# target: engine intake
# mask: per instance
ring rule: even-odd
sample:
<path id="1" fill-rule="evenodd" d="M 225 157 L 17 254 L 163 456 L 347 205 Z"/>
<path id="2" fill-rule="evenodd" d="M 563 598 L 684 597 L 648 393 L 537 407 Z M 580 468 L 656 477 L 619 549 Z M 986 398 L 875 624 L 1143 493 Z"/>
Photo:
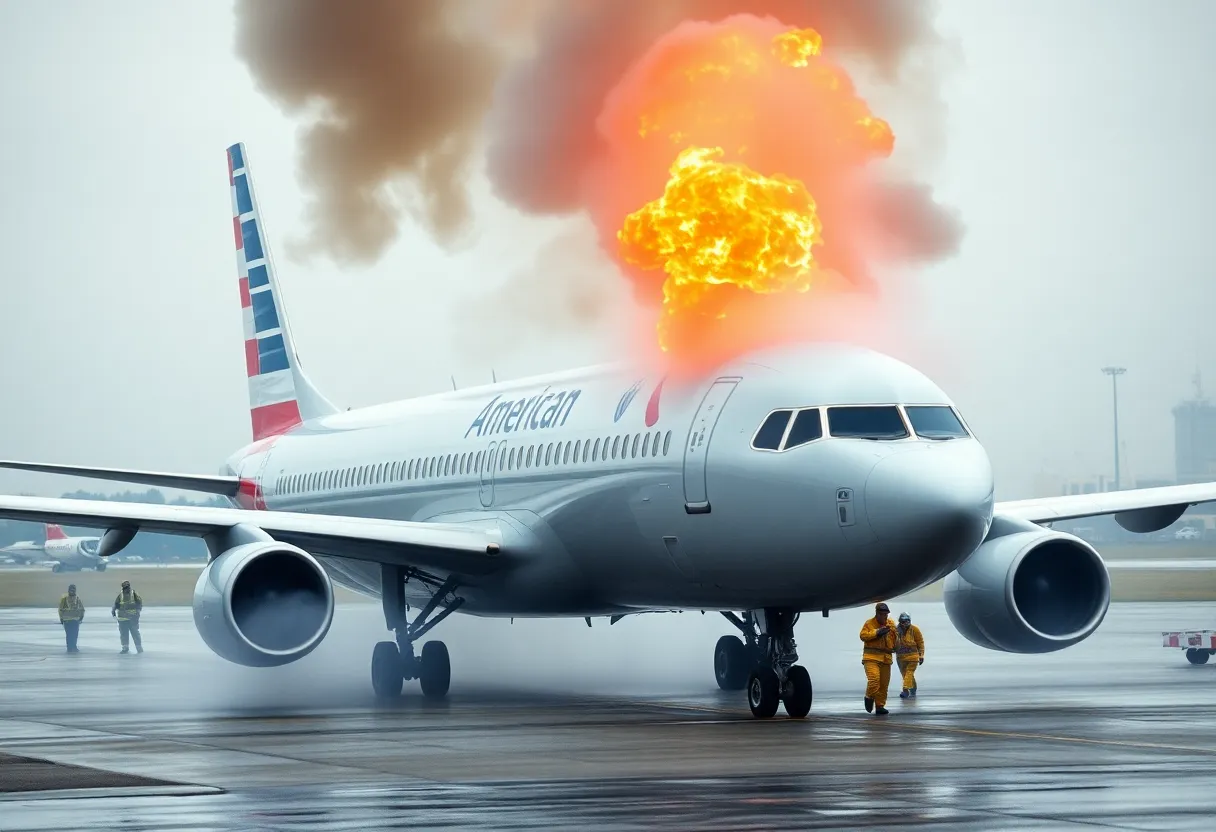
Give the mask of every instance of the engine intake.
<path id="1" fill-rule="evenodd" d="M 196 584 L 193 602 L 194 623 L 205 643 L 217 654 L 229 661 L 246 666 L 270 667 L 290 663 L 310 653 L 325 637 L 332 622 L 334 603 L 333 586 L 328 575 L 315 558 L 299 548 L 278 542 L 269 541 L 244 544 L 224 552 L 205 567 Z"/>
<path id="2" fill-rule="evenodd" d="M 1080 642 L 1093 633 L 1103 620 L 1110 603 L 1110 579 L 1105 565 L 1094 548 L 1076 536 L 1037 527 L 987 540 L 960 568 L 946 577 L 943 602 L 952 624 L 967 640 L 989 649 L 1018 653 L 1042 653 L 1056 651 Z"/>

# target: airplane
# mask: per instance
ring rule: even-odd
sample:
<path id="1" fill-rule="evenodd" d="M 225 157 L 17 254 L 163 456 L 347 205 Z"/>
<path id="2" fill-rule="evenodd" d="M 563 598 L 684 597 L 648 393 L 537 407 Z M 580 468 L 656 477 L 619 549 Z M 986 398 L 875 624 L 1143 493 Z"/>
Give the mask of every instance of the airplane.
<path id="1" fill-rule="evenodd" d="M 625 362 L 501 382 L 359 409 L 336 408 L 310 381 L 299 358 L 265 236 L 244 143 L 227 148 L 253 442 L 229 457 L 216 476 L 13 461 L 0 466 L 226 495 L 232 507 L 174 506 L 0 495 L 0 517 L 106 528 L 96 555 L 104 559 L 122 550 L 139 530 L 203 538 L 211 555 L 192 596 L 194 621 L 205 643 L 223 659 L 246 666 L 277 666 L 302 659 L 324 639 L 333 620 L 335 584 L 381 600 L 387 637 L 371 651 L 371 683 L 377 698 L 401 697 L 405 680 L 416 680 L 427 698 L 448 695 L 451 664 L 445 643 L 423 638 L 453 612 L 491 617 L 608 617 L 682 610 L 718 611 L 739 634 L 719 638 L 712 657 L 718 686 L 745 693 L 753 717 L 807 717 L 814 691 L 792 635 L 802 613 L 839 611 L 908 593 L 944 578 L 944 606 L 953 625 L 971 642 L 997 652 L 1038 653 L 1060 650 L 1088 638 L 1105 618 L 1111 598 L 1108 566 L 1091 544 L 1045 523 L 1110 514 L 1125 528 L 1146 534 L 1169 526 L 1191 505 L 1216 500 L 1216 482 L 998 503 L 987 452 L 951 399 L 923 373 L 889 356 L 847 343 L 806 343 L 763 349 L 732 359 L 698 378 L 673 377 Z"/>
<path id="2" fill-rule="evenodd" d="M 15 543 L 0 550 L 0 554 L 19 559 L 27 565 L 37 562 L 51 561 L 53 572 L 81 571 L 87 568 L 100 572 L 105 572 L 107 562 L 99 558 L 96 553 L 101 540 L 101 537 L 69 537 L 59 525 L 47 523 L 45 527 L 45 543 L 39 544 L 33 541 L 26 541 Z"/>

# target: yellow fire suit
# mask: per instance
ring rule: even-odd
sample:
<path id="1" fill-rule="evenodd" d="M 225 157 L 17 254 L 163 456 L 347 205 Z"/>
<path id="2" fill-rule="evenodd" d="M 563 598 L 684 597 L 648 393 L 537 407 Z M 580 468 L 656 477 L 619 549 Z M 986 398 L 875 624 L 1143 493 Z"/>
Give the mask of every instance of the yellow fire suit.
<path id="1" fill-rule="evenodd" d="M 895 648 L 894 622 L 888 618 L 886 625 L 880 625 L 875 617 L 865 622 L 860 631 L 860 638 L 863 643 L 862 663 L 867 677 L 866 697 L 872 699 L 878 708 L 885 707 L 891 672 L 892 654 Z M 878 630 L 884 626 L 888 627 L 888 633 L 879 637 Z"/>
<path id="2" fill-rule="evenodd" d="M 907 629 L 897 628 L 894 632 L 896 645 L 895 650 L 899 669 L 902 676 L 902 689 L 910 691 L 914 691 L 916 687 L 915 672 L 924 655 L 924 641 L 920 629 L 914 624 L 910 624 Z"/>

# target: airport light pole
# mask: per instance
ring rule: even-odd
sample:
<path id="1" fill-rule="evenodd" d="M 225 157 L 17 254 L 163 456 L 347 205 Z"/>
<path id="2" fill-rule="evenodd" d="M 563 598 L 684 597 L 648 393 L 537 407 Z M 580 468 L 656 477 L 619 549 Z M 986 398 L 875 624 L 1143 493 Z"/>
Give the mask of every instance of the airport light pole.
<path id="1" fill-rule="evenodd" d="M 1109 366 L 1102 369 L 1103 373 L 1109 375 L 1112 379 L 1113 405 L 1114 445 L 1115 458 L 1114 458 L 1115 490 L 1121 490 L 1119 448 L 1117 378 L 1126 372 L 1126 368 Z"/>

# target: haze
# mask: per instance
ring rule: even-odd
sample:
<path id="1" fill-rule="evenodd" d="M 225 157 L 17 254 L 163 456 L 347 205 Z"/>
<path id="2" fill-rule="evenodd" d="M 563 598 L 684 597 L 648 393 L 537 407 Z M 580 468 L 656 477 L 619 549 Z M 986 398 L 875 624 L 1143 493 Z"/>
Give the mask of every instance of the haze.
<path id="1" fill-rule="evenodd" d="M 210 473 L 250 436 L 224 147 L 246 141 L 303 360 L 315 381 L 341 406 L 359 406 L 461 386 L 616 357 L 620 322 L 628 318 L 625 287 L 597 260 L 575 275 L 568 251 L 593 251 L 589 229 L 563 221 L 529 219 L 495 201 L 480 172 L 473 180 L 474 231 L 455 249 L 442 249 L 420 228 L 409 228 L 381 260 L 366 269 L 292 260 L 290 242 L 303 230 L 305 201 L 296 174 L 298 125 L 259 92 L 235 52 L 232 5 L 196 2 L 0 4 L 0 98 L 5 185 L 0 194 L 0 391 L 0 457 Z M 1216 76 L 1216 6 L 1197 0 L 1152 6 L 1120 0 L 1073 0 L 1068 3 L 942 1 L 939 28 L 957 41 L 959 65 L 946 76 L 946 138 L 931 178 L 941 200 L 959 210 L 966 228 L 959 255 L 914 277 L 904 314 L 914 336 L 901 352 L 950 391 L 993 458 L 999 500 L 1035 496 L 1044 473 L 1078 478 L 1112 471 L 1110 383 L 1099 368 L 1114 363 L 1129 368 L 1120 385 L 1125 479 L 1173 475 L 1172 405 L 1191 394 L 1197 367 L 1216 390 L 1216 284 L 1210 278 L 1211 202 L 1216 180 L 1210 147 L 1216 112 L 1209 79 Z M 59 494 L 77 483 L 4 472 L 0 490 Z M 915 107 L 890 115 L 896 133 Z"/>

